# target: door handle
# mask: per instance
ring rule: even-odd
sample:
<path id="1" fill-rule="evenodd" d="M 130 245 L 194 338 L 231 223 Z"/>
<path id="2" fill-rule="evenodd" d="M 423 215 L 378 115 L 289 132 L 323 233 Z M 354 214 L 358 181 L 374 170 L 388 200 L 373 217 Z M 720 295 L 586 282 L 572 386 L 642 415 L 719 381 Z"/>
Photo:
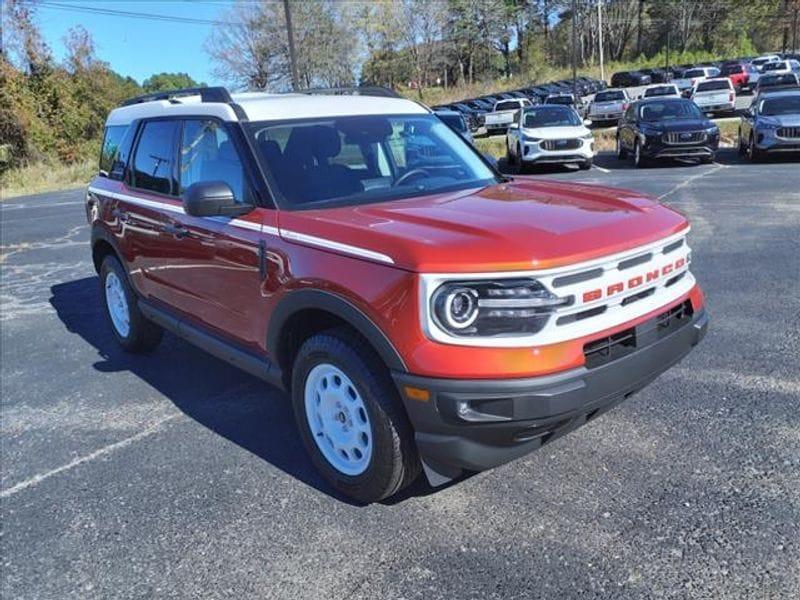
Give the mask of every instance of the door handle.
<path id="1" fill-rule="evenodd" d="M 168 225 L 165 225 L 163 231 L 169 235 L 173 235 L 177 238 L 182 238 L 187 237 L 189 233 L 188 229 L 184 226 L 179 224 L 172 224 Z"/>

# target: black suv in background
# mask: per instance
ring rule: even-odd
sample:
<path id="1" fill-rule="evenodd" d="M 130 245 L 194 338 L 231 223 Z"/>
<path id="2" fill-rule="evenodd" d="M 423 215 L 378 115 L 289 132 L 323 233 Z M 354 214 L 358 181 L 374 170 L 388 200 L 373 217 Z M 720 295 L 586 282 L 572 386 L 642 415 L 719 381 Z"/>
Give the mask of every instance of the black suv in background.
<path id="1" fill-rule="evenodd" d="M 617 158 L 624 161 L 630 153 L 637 168 L 646 166 L 650 161 L 657 159 L 692 158 L 699 159 L 701 163 L 709 163 L 713 161 L 719 145 L 719 127 L 706 118 L 694 102 L 681 98 L 653 98 L 635 102 L 628 107 L 619 123 L 616 141 Z"/>
<path id="2" fill-rule="evenodd" d="M 613 73 L 611 80 L 611 87 L 632 87 L 652 84 L 652 80 L 651 76 L 640 71 L 622 71 L 624 72 Z"/>

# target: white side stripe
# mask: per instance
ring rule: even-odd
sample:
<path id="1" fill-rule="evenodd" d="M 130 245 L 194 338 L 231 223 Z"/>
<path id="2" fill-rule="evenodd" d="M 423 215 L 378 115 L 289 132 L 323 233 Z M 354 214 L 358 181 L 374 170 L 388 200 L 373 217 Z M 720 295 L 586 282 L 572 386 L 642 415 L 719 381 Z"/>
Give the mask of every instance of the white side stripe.
<path id="1" fill-rule="evenodd" d="M 263 225 L 240 219 L 230 219 L 223 217 L 204 217 L 207 219 L 231 226 L 262 232 L 270 235 L 281 236 L 287 239 L 326 249 L 335 250 L 340 252 L 389 264 L 394 264 L 393 259 L 385 254 L 339 242 L 288 230 L 281 230 L 272 226 Z M 89 191 L 93 193 L 106 196 L 133 204 L 157 210 L 163 210 L 180 214 L 185 214 L 183 207 L 168 203 L 144 199 L 138 197 L 93 187 L 89 187 Z"/>
<path id="2" fill-rule="evenodd" d="M 282 229 L 280 233 L 284 237 L 288 239 L 315 246 L 339 251 L 345 253 L 370 259 L 390 264 L 395 264 L 392 258 L 384 254 L 355 246 L 292 231 Z"/>

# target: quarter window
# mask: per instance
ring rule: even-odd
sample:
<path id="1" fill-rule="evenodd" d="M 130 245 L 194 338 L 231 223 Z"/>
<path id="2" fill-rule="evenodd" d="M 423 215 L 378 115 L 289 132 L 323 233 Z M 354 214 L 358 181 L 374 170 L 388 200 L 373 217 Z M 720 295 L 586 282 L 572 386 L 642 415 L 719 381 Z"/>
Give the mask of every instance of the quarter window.
<path id="1" fill-rule="evenodd" d="M 247 184 L 243 165 L 232 141 L 223 125 L 213 120 L 187 120 L 184 125 L 182 136 L 180 158 L 180 188 L 182 192 L 192 184 L 205 181 L 223 181 L 229 185 L 237 202 L 253 203 L 251 188 Z"/>
<path id="2" fill-rule="evenodd" d="M 179 123 L 175 121 L 152 121 L 144 124 L 134 157 L 133 183 L 135 187 L 163 194 L 177 194 L 177 183 L 174 176 L 174 144 Z"/>
<path id="3" fill-rule="evenodd" d="M 128 129 L 126 124 L 121 126 L 112 126 L 106 127 L 101 152 L 99 168 L 101 176 L 107 176 L 112 171 L 114 163 L 119 155 L 121 143 Z"/>

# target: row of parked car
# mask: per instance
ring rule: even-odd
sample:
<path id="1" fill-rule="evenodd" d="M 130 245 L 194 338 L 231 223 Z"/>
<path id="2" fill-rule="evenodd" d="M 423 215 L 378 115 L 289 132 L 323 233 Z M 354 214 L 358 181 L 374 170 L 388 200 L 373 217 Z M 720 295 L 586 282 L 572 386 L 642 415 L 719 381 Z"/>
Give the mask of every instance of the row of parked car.
<path id="1" fill-rule="evenodd" d="M 543 104 L 560 104 L 572 106 L 581 115 L 596 123 L 617 121 L 625 104 L 642 97 L 673 95 L 676 88 L 678 94 L 696 100 L 702 109 L 717 113 L 732 113 L 735 108 L 735 95 L 747 92 L 756 93 L 769 87 L 792 85 L 800 78 L 800 54 L 770 54 L 757 57 L 748 57 L 698 64 L 686 64 L 661 68 L 651 68 L 613 73 L 609 90 L 605 81 L 582 76 L 574 80 L 563 80 L 540 84 L 434 107 L 436 111 L 457 113 L 448 117 L 454 122 L 460 114 L 465 122 L 460 127 L 474 133 L 483 130 L 489 135 L 505 133 L 515 111 L 530 105 Z M 647 87 L 634 98 L 622 90 L 630 87 Z M 733 90 L 725 83 L 703 83 L 711 78 L 729 81 Z M 590 103 L 584 100 L 588 97 L 594 98 Z"/>

